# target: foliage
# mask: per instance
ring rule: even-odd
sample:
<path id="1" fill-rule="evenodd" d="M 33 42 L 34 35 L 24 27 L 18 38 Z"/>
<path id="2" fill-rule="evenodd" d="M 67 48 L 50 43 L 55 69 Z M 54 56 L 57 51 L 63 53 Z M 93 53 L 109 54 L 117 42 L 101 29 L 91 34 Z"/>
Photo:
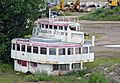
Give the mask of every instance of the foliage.
<path id="1" fill-rule="evenodd" d="M 89 78 L 88 83 L 109 83 L 105 76 L 99 73 L 92 73 Z"/>
<path id="2" fill-rule="evenodd" d="M 4 73 L 7 72 L 11 72 L 12 70 L 12 69 L 11 65 L 7 64 L 0 64 L 0 72 Z"/>
<path id="3" fill-rule="evenodd" d="M 31 33 L 31 29 L 30 28 L 32 27 L 33 23 L 33 21 L 37 19 L 42 14 L 38 11 L 44 7 L 43 4 L 44 1 L 42 0 L 1 0 L 0 3 L 0 7 L 1 5 L 0 10 L 0 62 L 6 63 L 10 62 L 10 50 L 11 44 L 10 44 L 11 42 L 10 41 L 14 38 L 18 37 L 22 37 L 26 34 L 26 30 L 28 35 L 29 32 L 29 34 Z M 26 26 L 29 26 L 29 28 L 26 28 Z M 29 19 L 29 24 L 28 22 Z"/>
<path id="4" fill-rule="evenodd" d="M 85 16 L 80 17 L 79 19 L 82 20 L 80 19 L 87 20 L 94 20 L 92 21 L 97 20 L 103 21 L 101 20 L 108 21 L 120 21 L 120 7 L 116 7 L 112 9 L 103 9 L 103 8 L 96 10 L 96 11 L 89 14 Z"/>

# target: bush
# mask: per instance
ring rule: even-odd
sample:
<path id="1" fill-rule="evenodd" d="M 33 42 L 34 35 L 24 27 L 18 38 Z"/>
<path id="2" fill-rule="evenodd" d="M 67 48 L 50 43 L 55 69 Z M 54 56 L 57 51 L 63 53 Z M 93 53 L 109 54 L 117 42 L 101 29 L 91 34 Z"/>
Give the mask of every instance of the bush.
<path id="1" fill-rule="evenodd" d="M 27 75 L 25 79 L 26 79 L 26 81 L 32 82 L 43 81 L 47 81 L 54 80 L 54 77 L 51 75 L 49 75 L 41 73 L 40 75 L 40 73 L 38 74 Z"/>

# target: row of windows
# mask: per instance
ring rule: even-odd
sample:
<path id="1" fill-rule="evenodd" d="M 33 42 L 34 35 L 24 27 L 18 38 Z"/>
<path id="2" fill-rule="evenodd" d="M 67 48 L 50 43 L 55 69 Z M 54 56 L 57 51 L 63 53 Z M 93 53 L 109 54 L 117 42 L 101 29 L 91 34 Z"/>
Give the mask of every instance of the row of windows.
<path id="1" fill-rule="evenodd" d="M 67 64 L 53 64 L 53 70 L 69 70 L 69 66 L 71 65 Z M 29 62 L 22 60 L 17 60 L 17 64 L 21 65 L 22 66 L 27 67 L 27 63 Z M 73 63 L 72 65 L 72 69 L 80 68 L 80 63 Z M 29 63 L 31 67 L 38 67 L 38 63 L 32 62 Z"/>
<path id="2" fill-rule="evenodd" d="M 36 54 L 39 54 L 40 53 L 40 54 L 45 54 L 46 55 L 47 54 L 47 48 L 44 47 L 41 47 L 39 48 L 37 46 L 26 46 L 26 45 L 20 45 L 20 44 L 16 44 L 16 45 L 13 43 L 12 48 L 13 50 L 22 51 L 22 52 L 28 52 L 28 53 L 36 53 Z M 59 55 L 66 55 L 66 53 L 67 53 L 68 55 L 73 55 L 75 53 L 75 54 L 81 54 L 81 48 L 79 47 L 79 48 L 75 48 L 75 52 L 74 52 L 74 48 L 68 48 L 68 49 L 65 49 L 65 48 L 60 48 L 58 49 L 58 53 Z M 57 51 L 56 48 L 50 48 L 48 49 L 49 50 L 49 55 L 56 55 L 57 54 Z M 88 53 L 88 47 L 83 47 L 83 53 Z M 15 46 L 17 47 L 15 48 Z M 34 51 L 32 52 L 32 50 Z M 20 48 L 20 47 L 22 47 Z M 32 49 L 32 48 L 34 48 Z M 66 52 L 67 51 L 67 52 Z"/>
<path id="3" fill-rule="evenodd" d="M 71 65 L 67 64 L 53 64 L 53 70 L 69 70 L 69 66 Z M 75 69 L 80 68 L 80 63 L 73 63 L 72 65 L 72 69 Z"/>
<path id="4" fill-rule="evenodd" d="M 42 28 L 46 28 L 49 29 L 47 28 L 52 29 L 56 29 L 63 30 L 67 30 L 67 26 L 61 26 L 53 25 L 41 24 L 42 25 L 38 25 Z"/>
<path id="5" fill-rule="evenodd" d="M 17 60 L 17 63 L 22 66 L 27 67 L 27 61 L 19 60 Z M 30 66 L 33 67 L 37 67 L 37 63 L 33 62 L 30 62 Z"/>

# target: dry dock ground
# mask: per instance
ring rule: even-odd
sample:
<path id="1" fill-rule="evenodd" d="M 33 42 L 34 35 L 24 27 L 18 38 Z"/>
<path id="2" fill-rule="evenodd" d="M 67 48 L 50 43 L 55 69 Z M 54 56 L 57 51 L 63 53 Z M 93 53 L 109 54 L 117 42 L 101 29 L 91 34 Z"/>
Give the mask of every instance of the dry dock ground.
<path id="1" fill-rule="evenodd" d="M 95 40 L 95 46 L 94 50 L 95 54 L 95 57 L 116 57 L 120 58 L 120 47 L 118 48 L 112 48 L 104 47 L 104 45 L 112 45 L 110 44 L 116 45 L 120 45 L 120 22 L 118 21 L 80 21 L 80 24 L 84 27 L 83 30 L 84 31 L 88 33 L 89 34 L 94 34 L 101 35 L 101 38 Z"/>

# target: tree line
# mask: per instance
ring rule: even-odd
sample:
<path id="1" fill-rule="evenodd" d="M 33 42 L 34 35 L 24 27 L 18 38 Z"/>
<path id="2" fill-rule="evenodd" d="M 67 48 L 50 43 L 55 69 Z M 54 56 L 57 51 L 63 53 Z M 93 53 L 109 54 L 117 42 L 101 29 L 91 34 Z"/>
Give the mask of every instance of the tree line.
<path id="1" fill-rule="evenodd" d="M 31 34 L 33 23 L 35 20 L 41 16 L 41 12 L 40 14 L 39 10 L 44 8 L 45 6 L 44 0 L 0 0 L 0 63 L 11 63 L 12 61 L 10 57 L 11 55 L 11 41 L 13 38 L 24 37 L 25 34 Z M 30 28 L 26 28 L 27 25 Z M 29 19 L 29 24 L 28 22 Z"/>

